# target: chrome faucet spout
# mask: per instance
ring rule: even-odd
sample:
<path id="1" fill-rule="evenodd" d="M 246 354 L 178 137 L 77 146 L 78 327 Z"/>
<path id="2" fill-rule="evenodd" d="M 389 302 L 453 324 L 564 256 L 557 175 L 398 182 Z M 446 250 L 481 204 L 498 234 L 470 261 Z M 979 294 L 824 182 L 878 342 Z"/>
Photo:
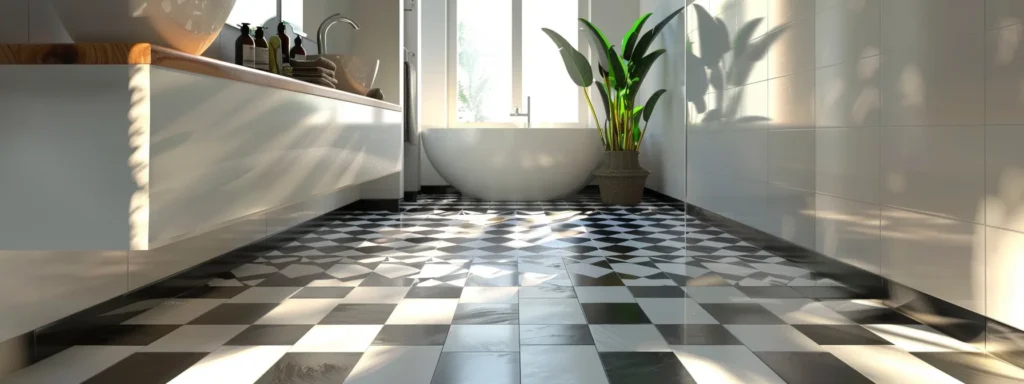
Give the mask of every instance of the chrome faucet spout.
<path id="1" fill-rule="evenodd" d="M 531 97 L 527 96 L 527 107 L 525 113 L 521 112 L 517 106 L 514 111 L 514 112 L 509 115 L 512 117 L 527 117 L 527 128 L 532 128 L 532 114 Z"/>
<path id="2" fill-rule="evenodd" d="M 319 26 L 317 34 L 317 44 L 318 54 L 325 54 L 326 52 L 327 36 L 326 35 L 329 29 L 335 24 L 339 22 L 343 22 L 349 24 L 355 30 L 359 30 L 360 28 L 358 24 L 349 18 L 343 16 L 339 13 L 327 17 Z"/>

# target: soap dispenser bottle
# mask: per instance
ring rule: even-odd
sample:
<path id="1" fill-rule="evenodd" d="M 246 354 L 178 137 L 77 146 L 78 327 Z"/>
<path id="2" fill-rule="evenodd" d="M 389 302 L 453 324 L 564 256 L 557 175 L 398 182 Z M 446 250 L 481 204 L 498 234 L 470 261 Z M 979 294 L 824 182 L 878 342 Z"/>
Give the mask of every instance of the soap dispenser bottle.
<path id="1" fill-rule="evenodd" d="M 235 46 L 235 64 L 250 68 L 255 68 L 255 62 L 256 58 L 255 49 L 255 40 L 250 36 L 251 31 L 248 23 L 242 23 L 240 36 L 236 39 Z"/>
<path id="2" fill-rule="evenodd" d="M 269 57 L 269 46 L 265 36 L 264 30 L 262 26 L 256 27 L 255 44 L 255 68 L 262 71 L 270 72 Z"/>
<path id="3" fill-rule="evenodd" d="M 293 60 L 306 60 L 306 53 L 302 45 L 302 41 L 301 36 L 296 36 L 295 41 L 295 46 L 291 49 L 290 54 L 290 58 Z"/>

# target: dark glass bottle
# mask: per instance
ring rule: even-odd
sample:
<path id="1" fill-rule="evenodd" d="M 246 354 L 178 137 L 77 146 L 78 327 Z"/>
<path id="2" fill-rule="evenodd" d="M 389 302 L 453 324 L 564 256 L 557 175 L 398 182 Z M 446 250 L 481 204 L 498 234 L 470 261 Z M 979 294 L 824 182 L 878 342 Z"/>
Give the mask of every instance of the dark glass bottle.
<path id="1" fill-rule="evenodd" d="M 235 48 L 235 64 L 251 68 L 255 68 L 255 40 L 250 36 L 251 31 L 248 23 L 243 23 L 241 26 L 241 35 L 236 39 Z"/>
<path id="2" fill-rule="evenodd" d="M 262 71 L 270 72 L 269 51 L 268 41 L 265 38 L 264 28 L 261 26 L 256 28 L 255 43 L 255 68 Z"/>
<path id="3" fill-rule="evenodd" d="M 296 36 L 295 40 L 295 46 L 291 49 L 290 54 L 290 59 L 301 60 L 305 60 L 306 53 L 302 45 L 302 41 L 301 36 Z"/>
<path id="4" fill-rule="evenodd" d="M 280 39 L 281 43 L 281 55 L 283 63 L 288 63 L 290 54 L 290 39 L 286 31 L 286 23 L 282 22 L 277 25 L 277 34 Z"/>

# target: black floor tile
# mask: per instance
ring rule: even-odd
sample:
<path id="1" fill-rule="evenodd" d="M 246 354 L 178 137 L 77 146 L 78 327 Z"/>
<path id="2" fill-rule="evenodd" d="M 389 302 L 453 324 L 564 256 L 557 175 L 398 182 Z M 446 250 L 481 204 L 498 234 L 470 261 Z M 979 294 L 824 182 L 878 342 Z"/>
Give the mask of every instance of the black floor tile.
<path id="1" fill-rule="evenodd" d="M 742 345 L 742 342 L 738 339 L 722 325 L 718 324 L 688 324 L 686 325 L 657 325 L 658 330 L 670 345 Z"/>
<path id="2" fill-rule="evenodd" d="M 980 353 L 964 353 L 933 352 L 929 353 L 911 353 L 916 357 L 939 369 L 951 376 L 965 383 L 974 384 L 1001 384 L 1024 383 L 1024 375 L 1020 374 L 1020 369 L 1007 363 L 990 356 Z"/>
<path id="3" fill-rule="evenodd" d="M 205 357 L 208 353 L 135 353 L 117 363 L 89 379 L 83 384 L 165 384 Z"/>
<path id="4" fill-rule="evenodd" d="M 165 336 L 180 327 L 180 325 L 117 325 L 110 327 L 100 328 L 81 335 L 75 339 L 75 344 L 80 345 L 95 345 L 146 346 Z"/>
<path id="5" fill-rule="evenodd" d="M 226 343 L 225 345 L 248 346 L 273 345 L 293 345 L 312 329 L 312 325 L 252 325 L 244 330 Z"/>
<path id="6" fill-rule="evenodd" d="M 178 298 L 193 298 L 216 299 L 231 299 L 250 288 L 248 287 L 225 287 L 203 286 L 192 289 L 177 297 Z"/>
<path id="7" fill-rule="evenodd" d="M 736 288 L 742 292 L 750 298 L 759 299 L 765 298 L 772 299 L 805 298 L 805 295 L 789 287 L 779 286 L 762 287 L 752 286 L 737 286 Z"/>
<path id="8" fill-rule="evenodd" d="M 361 357 L 362 353 L 287 353 L 264 374 L 255 384 L 284 384 L 288 383 L 321 384 L 342 383 L 346 379 Z"/>
<path id="9" fill-rule="evenodd" d="M 428 287 L 421 287 L 417 286 L 410 289 L 405 298 L 441 299 L 450 298 L 460 299 L 463 288 L 459 287 L 446 287 L 442 286 Z"/>
<path id="10" fill-rule="evenodd" d="M 443 345 L 447 337 L 450 327 L 449 325 L 385 325 L 373 341 L 373 345 L 406 346 L 416 346 Z"/>
<path id="11" fill-rule="evenodd" d="M 442 353 L 435 369 L 431 384 L 520 384 L 520 361 L 518 353 L 483 352 L 459 352 L 457 353 Z"/>
<path id="12" fill-rule="evenodd" d="M 340 304 L 319 322 L 319 324 L 326 325 L 378 324 L 384 324 L 397 306 L 396 304 Z"/>
<path id="13" fill-rule="evenodd" d="M 757 357 L 759 358 L 789 384 L 818 384 L 822 383 L 837 384 L 872 384 L 873 382 L 828 352 L 756 352 Z"/>
<path id="14" fill-rule="evenodd" d="M 791 287 L 795 290 L 808 298 L 821 300 L 824 299 L 854 299 L 869 298 L 865 295 L 860 293 L 843 287 L 822 286 L 820 287 Z"/>
<path id="15" fill-rule="evenodd" d="M 638 304 L 632 303 L 585 303 L 581 304 L 587 320 L 589 324 L 651 324 L 650 320 Z"/>
<path id="16" fill-rule="evenodd" d="M 700 304 L 703 308 L 722 324 L 768 325 L 782 324 L 786 324 L 786 322 L 773 313 L 769 311 L 759 304 Z"/>
<path id="17" fill-rule="evenodd" d="M 291 278 L 281 273 L 277 273 L 268 277 L 255 286 L 262 287 L 304 287 L 317 280 L 332 279 L 333 277 L 325 273 L 321 273 Z"/>
<path id="18" fill-rule="evenodd" d="M 600 277 L 596 278 L 580 274 L 573 273 L 569 272 L 568 275 L 574 286 L 623 286 L 625 285 L 621 278 L 616 273 L 612 272 Z"/>
<path id="19" fill-rule="evenodd" d="M 355 288 L 349 287 L 304 287 L 295 294 L 290 297 L 290 299 L 310 298 L 311 299 L 321 298 L 328 299 L 340 299 L 345 297 Z"/>
<path id="20" fill-rule="evenodd" d="M 582 324 L 574 325 L 524 325 L 520 326 L 520 344 L 525 345 L 594 345 L 593 335 L 590 331 L 589 326 Z"/>
<path id="21" fill-rule="evenodd" d="M 687 297 L 684 290 L 677 286 L 630 286 L 629 289 L 635 298 L 683 298 Z"/>
<path id="22" fill-rule="evenodd" d="M 820 345 L 891 345 L 891 343 L 871 332 L 859 325 L 793 325 L 793 327 Z"/>
<path id="23" fill-rule="evenodd" d="M 610 384 L 634 384 L 638 383 L 651 384 L 697 384 L 696 380 L 689 374 L 673 352 L 601 352 L 599 356 Z"/>
<path id="24" fill-rule="evenodd" d="M 213 325 L 249 325 L 254 323 L 279 305 L 280 304 L 261 304 L 239 303 L 226 303 L 218 306 L 193 320 L 190 324 Z"/>
<path id="25" fill-rule="evenodd" d="M 905 315 L 889 308 L 872 308 L 863 310 L 849 311 L 843 311 L 839 313 L 854 322 L 864 325 L 884 324 L 907 325 L 915 325 L 920 323 Z"/>
<path id="26" fill-rule="evenodd" d="M 459 304 L 454 315 L 453 324 L 518 324 L 519 313 L 518 304 Z"/>

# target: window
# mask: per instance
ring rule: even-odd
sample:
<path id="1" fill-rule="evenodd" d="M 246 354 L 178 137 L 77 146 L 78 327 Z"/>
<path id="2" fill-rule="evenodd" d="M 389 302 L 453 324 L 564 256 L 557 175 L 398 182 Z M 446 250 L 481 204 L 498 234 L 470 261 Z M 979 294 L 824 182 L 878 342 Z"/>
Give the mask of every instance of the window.
<path id="1" fill-rule="evenodd" d="M 304 26 L 304 4 L 309 0 L 237 0 L 225 24 L 237 26 L 243 23 L 250 23 L 254 29 L 258 26 L 263 26 L 269 22 L 273 22 L 267 26 L 271 28 L 269 33 L 275 33 L 278 20 L 278 11 L 281 17 L 292 26 L 292 30 L 296 33 L 305 36 Z"/>
<path id="2" fill-rule="evenodd" d="M 587 1 L 573 0 L 449 0 L 449 46 L 455 48 L 449 50 L 449 122 L 451 126 L 476 127 L 524 127 L 527 118 L 510 116 L 516 106 L 526 113 L 527 97 L 531 99 L 531 119 L 533 127 L 575 127 L 587 121 L 581 90 L 569 79 L 556 47 L 541 28 L 549 28 L 558 32 L 577 47 L 580 40 L 578 21 Z"/>

